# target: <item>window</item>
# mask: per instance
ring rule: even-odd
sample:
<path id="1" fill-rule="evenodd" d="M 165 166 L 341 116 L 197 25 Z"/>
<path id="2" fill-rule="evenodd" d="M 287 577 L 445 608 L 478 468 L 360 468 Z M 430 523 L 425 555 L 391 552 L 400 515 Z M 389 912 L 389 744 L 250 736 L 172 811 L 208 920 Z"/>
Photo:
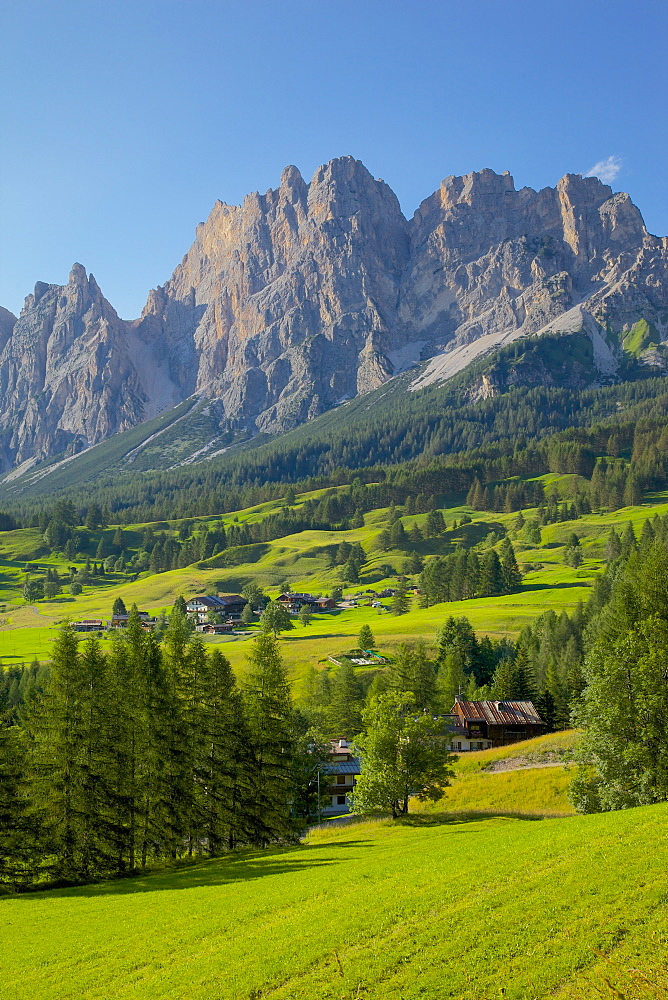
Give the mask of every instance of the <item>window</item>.
<path id="1" fill-rule="evenodd" d="M 337 804 L 340 805 L 345 805 L 346 803 L 346 796 L 344 795 L 338 795 L 337 798 Z"/>
<path id="2" fill-rule="evenodd" d="M 477 744 L 477 748 L 478 750 L 482 750 L 483 748 L 483 742 L 478 742 Z"/>
<path id="3" fill-rule="evenodd" d="M 459 742 L 457 744 L 457 749 L 460 750 L 462 749 L 462 744 L 463 743 Z"/>
<path id="4" fill-rule="evenodd" d="M 340 785 L 346 784 L 346 776 L 344 775 L 338 775 L 337 778 L 337 784 L 342 784 Z"/>

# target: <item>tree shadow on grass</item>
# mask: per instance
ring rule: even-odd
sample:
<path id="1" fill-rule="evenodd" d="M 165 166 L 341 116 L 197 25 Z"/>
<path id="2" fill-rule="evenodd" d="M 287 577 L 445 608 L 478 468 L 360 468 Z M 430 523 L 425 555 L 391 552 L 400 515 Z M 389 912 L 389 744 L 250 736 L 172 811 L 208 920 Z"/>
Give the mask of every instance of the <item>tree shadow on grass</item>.
<path id="1" fill-rule="evenodd" d="M 282 848 L 272 848 L 265 851 L 240 851 L 205 860 L 181 861 L 161 871 L 148 872 L 134 877 L 102 881 L 92 884 L 49 890 L 49 897 L 92 897 L 213 887 L 283 874 L 293 875 L 312 868 L 323 868 L 341 864 L 345 859 L 345 848 L 372 847 L 370 841 L 348 840 L 331 843 L 299 845 Z M 0 903 L 35 898 L 34 891 L 0 898 Z M 304 852 L 331 850 L 332 856 L 301 858 Z"/>

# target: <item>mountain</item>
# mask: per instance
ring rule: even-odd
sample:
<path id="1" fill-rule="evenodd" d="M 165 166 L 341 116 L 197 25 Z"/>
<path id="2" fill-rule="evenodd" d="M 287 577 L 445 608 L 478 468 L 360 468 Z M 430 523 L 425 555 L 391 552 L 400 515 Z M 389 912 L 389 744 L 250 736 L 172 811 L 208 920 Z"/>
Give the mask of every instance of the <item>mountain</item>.
<path id="1" fill-rule="evenodd" d="M 73 454 L 161 414 L 190 397 L 197 413 L 206 415 L 206 441 L 196 449 L 201 457 L 238 437 L 287 431 L 417 365 L 412 389 L 448 379 L 482 353 L 493 351 L 522 336 L 570 334 L 560 355 L 474 385 L 472 392 L 498 392 L 504 379 L 584 386 L 618 378 L 628 355 L 659 372 L 665 369 L 668 328 L 668 241 L 648 235 L 640 213 L 626 194 L 615 194 L 597 179 L 568 174 L 553 188 L 515 190 L 511 175 L 484 170 L 461 177 L 448 177 L 407 221 L 392 190 L 349 156 L 321 166 L 308 185 L 294 166 L 284 169 L 278 189 L 247 196 L 239 207 L 217 202 L 206 222 L 198 225 L 194 243 L 166 284 L 150 292 L 140 319 L 123 322 L 81 265 L 74 266 L 67 286 L 37 284 L 18 318 L 0 311 L 0 451 L 2 468 Z"/>

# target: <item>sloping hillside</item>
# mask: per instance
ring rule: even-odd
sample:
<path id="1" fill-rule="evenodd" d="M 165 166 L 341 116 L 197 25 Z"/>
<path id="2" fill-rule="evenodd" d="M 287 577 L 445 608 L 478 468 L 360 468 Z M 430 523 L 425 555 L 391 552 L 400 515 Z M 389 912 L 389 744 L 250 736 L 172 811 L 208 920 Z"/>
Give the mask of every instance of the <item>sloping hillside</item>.
<path id="1" fill-rule="evenodd" d="M 665 905 L 668 805 L 610 814 L 537 821 L 499 817 L 478 819 L 459 814 L 417 815 L 403 824 L 386 820 L 314 831 L 301 846 L 231 856 L 135 880 L 0 900 L 0 947 L 3 969 L 0 997 L 15 1000 L 65 1000 L 69 998 L 131 1000 L 280 1000 L 382 1000 L 527 998 L 664 997 L 667 920 Z M 627 989 L 630 968 L 647 975 L 653 993 L 637 977 L 634 989 L 613 993 L 598 974 Z"/>

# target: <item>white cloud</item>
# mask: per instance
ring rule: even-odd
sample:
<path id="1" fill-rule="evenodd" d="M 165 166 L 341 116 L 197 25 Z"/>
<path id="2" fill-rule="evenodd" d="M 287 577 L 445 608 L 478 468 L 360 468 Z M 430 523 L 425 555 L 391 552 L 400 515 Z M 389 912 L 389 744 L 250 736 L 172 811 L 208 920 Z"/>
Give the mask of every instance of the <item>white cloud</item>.
<path id="1" fill-rule="evenodd" d="M 616 155 L 612 155 L 598 162 L 584 175 L 588 177 L 597 177 L 605 183 L 612 183 L 622 169 L 623 163 L 620 157 Z"/>

